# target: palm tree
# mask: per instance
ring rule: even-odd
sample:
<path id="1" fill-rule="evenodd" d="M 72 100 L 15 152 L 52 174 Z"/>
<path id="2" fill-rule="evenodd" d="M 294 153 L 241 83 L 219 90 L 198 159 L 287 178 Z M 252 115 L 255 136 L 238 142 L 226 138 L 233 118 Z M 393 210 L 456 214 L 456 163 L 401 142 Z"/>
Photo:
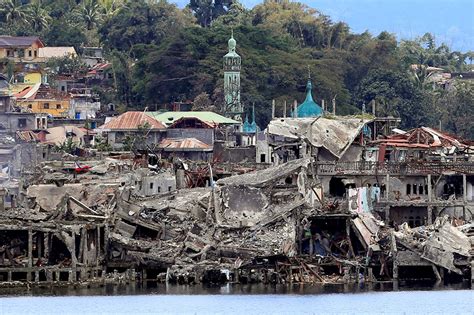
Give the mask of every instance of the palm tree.
<path id="1" fill-rule="evenodd" d="M 97 26 L 101 19 L 101 9 L 100 5 L 95 1 L 97 0 L 85 0 L 79 8 L 77 12 L 79 19 L 83 21 L 87 29 L 87 30 L 91 30 L 95 27 Z"/>
<path id="2" fill-rule="evenodd" d="M 16 23 L 26 22 L 27 19 L 26 6 L 22 4 L 22 2 L 18 0 L 4 0 L 0 2 L 0 13 L 4 18 L 6 23 L 10 26 Z"/>
<path id="3" fill-rule="evenodd" d="M 111 17 L 118 13 L 121 8 L 125 7 L 124 2 L 123 0 L 99 0 L 99 3 L 103 13 L 106 17 Z"/>
<path id="4" fill-rule="evenodd" d="M 29 23 L 35 32 L 39 32 L 49 27 L 49 23 L 51 20 L 51 18 L 46 10 L 42 7 L 41 2 L 42 1 L 38 0 L 36 1 L 31 3 L 28 7 L 27 16 L 28 14 L 28 19 Z"/>

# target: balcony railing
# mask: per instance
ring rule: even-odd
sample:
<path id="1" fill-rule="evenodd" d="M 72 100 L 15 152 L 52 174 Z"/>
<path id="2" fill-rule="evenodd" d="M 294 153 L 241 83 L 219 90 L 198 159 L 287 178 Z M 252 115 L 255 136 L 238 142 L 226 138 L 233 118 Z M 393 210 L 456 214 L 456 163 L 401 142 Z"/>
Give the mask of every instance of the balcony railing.
<path id="1" fill-rule="evenodd" d="M 315 163 L 317 174 L 324 175 L 353 174 L 384 175 L 389 174 L 408 175 L 443 174 L 449 173 L 466 174 L 474 174 L 474 162 L 468 162 L 464 161 L 460 162 L 374 162 L 361 161 L 357 162 L 319 162 Z"/>

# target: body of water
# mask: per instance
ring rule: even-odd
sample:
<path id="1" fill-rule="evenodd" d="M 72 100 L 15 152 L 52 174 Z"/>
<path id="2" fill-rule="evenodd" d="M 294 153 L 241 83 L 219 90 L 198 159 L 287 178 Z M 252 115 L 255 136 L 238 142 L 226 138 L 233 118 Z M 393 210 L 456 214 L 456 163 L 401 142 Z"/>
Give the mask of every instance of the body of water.
<path id="1" fill-rule="evenodd" d="M 37 291 L 29 291 L 28 295 L 5 295 L 0 298 L 0 314 L 174 314 L 474 314 L 474 290 L 432 290 L 382 291 L 389 288 L 379 287 L 377 291 L 369 291 L 374 288 L 338 286 L 254 286 L 229 286 L 206 288 L 178 286 L 149 289 L 139 289 L 128 287 L 115 287 L 95 289 L 56 289 Z"/>

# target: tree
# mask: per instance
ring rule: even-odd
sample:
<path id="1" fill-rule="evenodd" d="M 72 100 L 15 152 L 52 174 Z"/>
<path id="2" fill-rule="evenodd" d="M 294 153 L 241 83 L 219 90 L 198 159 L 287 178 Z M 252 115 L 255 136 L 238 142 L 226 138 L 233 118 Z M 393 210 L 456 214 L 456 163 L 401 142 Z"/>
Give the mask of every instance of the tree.
<path id="1" fill-rule="evenodd" d="M 192 11 L 197 19 L 198 23 L 203 27 L 207 27 L 211 26 L 212 22 L 220 16 L 227 14 L 232 5 L 239 2 L 235 0 L 191 0 L 188 6 Z"/>
<path id="2" fill-rule="evenodd" d="M 121 7 L 116 14 L 109 18 L 105 22 L 99 29 L 99 34 L 101 41 L 105 47 L 111 50 L 116 49 L 122 51 L 129 52 L 135 44 L 152 44 L 159 45 L 164 38 L 171 37 L 182 29 L 186 25 L 192 22 L 192 18 L 188 18 L 184 11 L 179 10 L 176 6 L 165 1 L 161 1 L 157 3 L 148 3 L 143 0 L 136 0 L 138 1 L 129 2 L 126 7 Z"/>
<path id="3" fill-rule="evenodd" d="M 25 5 L 19 0 L 3 0 L 0 4 L 0 13 L 3 17 L 4 21 L 9 25 L 17 23 L 27 23 L 27 9 Z"/>
<path id="4" fill-rule="evenodd" d="M 81 6 L 77 10 L 77 15 L 79 19 L 83 22 L 87 29 L 87 30 L 91 30 L 97 26 L 101 20 L 102 16 L 101 15 L 101 8 L 99 4 L 98 4 L 96 0 L 84 0 Z"/>
<path id="5" fill-rule="evenodd" d="M 28 7 L 28 12 L 27 10 L 28 18 L 28 22 L 36 33 L 40 32 L 48 28 L 51 20 L 51 18 L 48 13 L 43 7 L 40 0 L 36 0 L 35 2 L 31 3 Z"/>
<path id="6" fill-rule="evenodd" d="M 216 109 L 213 105 L 212 101 L 209 96 L 206 92 L 202 92 L 202 93 L 198 95 L 194 98 L 192 110 L 195 111 L 213 111 Z"/>

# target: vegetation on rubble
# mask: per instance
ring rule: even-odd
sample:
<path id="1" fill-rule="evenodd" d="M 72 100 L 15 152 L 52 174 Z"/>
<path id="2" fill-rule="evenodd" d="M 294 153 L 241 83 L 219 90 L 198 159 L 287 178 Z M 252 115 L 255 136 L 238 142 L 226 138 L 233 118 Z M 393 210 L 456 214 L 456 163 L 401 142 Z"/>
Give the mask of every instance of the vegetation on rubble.
<path id="1" fill-rule="evenodd" d="M 343 22 L 333 22 L 331 18 L 303 4 L 281 0 L 267 0 L 251 9 L 246 9 L 236 0 L 209 1 L 191 0 L 186 8 L 180 9 L 164 0 L 149 1 L 143 0 L 54 0 L 34 1 L 1 0 L 0 33 L 15 35 L 40 35 L 47 45 L 73 46 L 80 51 L 81 46 L 102 44 L 113 66 L 115 98 L 106 100 L 125 106 L 129 109 L 158 108 L 161 103 L 199 99 L 198 107 L 222 109 L 222 57 L 227 48 L 227 43 L 232 27 L 237 43 L 237 51 L 243 58 L 242 81 L 242 100 L 248 112 L 255 103 L 257 123 L 263 127 L 270 120 L 272 99 L 277 100 L 277 113 L 281 112 L 285 99 L 290 105 L 294 99 L 302 100 L 310 67 L 316 101 L 324 99 L 330 107 L 332 98 L 336 98 L 338 114 L 356 114 L 361 112 L 362 104 L 376 100 L 378 114 L 401 116 L 404 129 L 422 125 L 442 128 L 466 137 L 474 138 L 474 131 L 466 119 L 474 107 L 473 86 L 467 83 L 457 84 L 451 90 L 444 90 L 430 83 L 427 67 L 435 67 L 458 72 L 471 70 L 474 53 L 453 51 L 445 44 L 437 43 L 433 35 L 427 34 L 414 40 L 397 40 L 393 34 L 383 32 L 375 36 L 367 32 L 356 34 Z"/>

